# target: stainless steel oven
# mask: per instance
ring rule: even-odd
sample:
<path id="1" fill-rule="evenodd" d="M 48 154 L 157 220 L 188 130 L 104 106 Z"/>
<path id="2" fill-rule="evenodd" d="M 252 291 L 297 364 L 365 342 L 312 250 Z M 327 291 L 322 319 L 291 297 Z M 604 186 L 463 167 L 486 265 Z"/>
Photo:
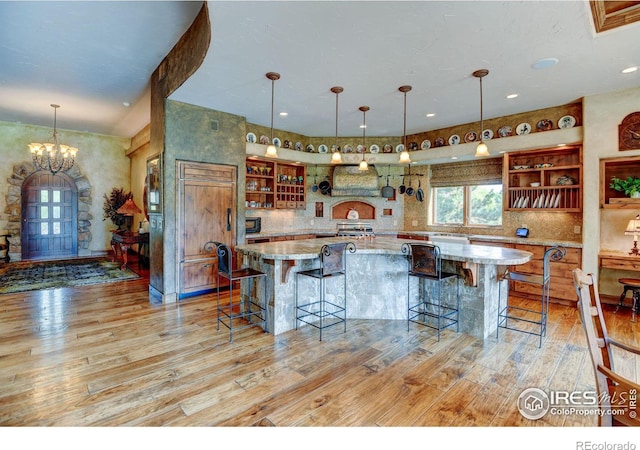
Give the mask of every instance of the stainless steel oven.
<path id="1" fill-rule="evenodd" d="M 255 233 L 259 233 L 261 230 L 261 218 L 259 217 L 245 217 L 245 232 L 246 234 Z"/>

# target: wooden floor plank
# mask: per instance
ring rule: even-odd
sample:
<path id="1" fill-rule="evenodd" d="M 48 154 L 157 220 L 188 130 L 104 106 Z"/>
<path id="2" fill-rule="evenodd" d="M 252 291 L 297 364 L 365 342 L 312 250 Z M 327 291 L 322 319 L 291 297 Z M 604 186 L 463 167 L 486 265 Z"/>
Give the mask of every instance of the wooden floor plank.
<path id="1" fill-rule="evenodd" d="M 0 407 L 0 426 L 337 426 L 341 427 L 454 426 L 594 426 L 596 417 L 579 415 L 547 417 L 534 421 L 524 418 L 517 409 L 518 395 L 529 386 L 549 390 L 594 390 L 593 372 L 577 310 L 570 306 L 550 305 L 549 328 L 541 349 L 537 337 L 506 330 L 482 340 L 446 329 L 439 343 L 432 330 L 402 321 L 348 320 L 346 334 L 339 328 L 329 329 L 320 343 L 317 329 L 306 327 L 274 336 L 254 326 L 238 332 L 230 344 L 227 330 L 216 330 L 215 295 L 195 296 L 170 305 L 159 305 L 149 299 L 147 278 L 132 281 L 0 296 Z M 628 308 L 613 314 L 613 307 L 604 308 L 610 334 L 637 346 L 640 341 L 640 322 L 631 323 Z M 636 380 L 640 371 L 640 359 L 616 354 L 617 363 L 623 372 Z"/>

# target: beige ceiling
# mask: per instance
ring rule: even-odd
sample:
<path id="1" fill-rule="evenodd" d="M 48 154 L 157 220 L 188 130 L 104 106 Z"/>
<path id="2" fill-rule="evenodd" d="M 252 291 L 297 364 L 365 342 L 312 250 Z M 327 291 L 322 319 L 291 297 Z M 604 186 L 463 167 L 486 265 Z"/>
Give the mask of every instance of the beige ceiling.
<path id="1" fill-rule="evenodd" d="M 397 87 L 406 83 L 414 87 L 407 95 L 407 131 L 411 133 L 479 120 L 479 84 L 470 74 L 481 67 L 491 71 L 483 81 L 485 119 L 569 103 L 587 96 L 640 86 L 640 71 L 625 75 L 619 71 L 628 66 L 640 66 L 640 23 L 632 23 L 597 34 L 590 5 L 586 0 L 562 1 L 354 1 L 214 1 L 208 3 L 212 25 L 212 40 L 207 57 L 199 70 L 172 95 L 172 99 L 245 116 L 249 122 L 270 125 L 271 82 L 264 75 L 271 70 L 282 74 L 275 84 L 275 111 L 287 110 L 288 118 L 275 117 L 273 126 L 311 136 L 329 136 L 335 133 L 335 96 L 329 88 L 340 84 L 340 135 L 360 135 L 361 105 L 371 106 L 367 116 L 367 135 L 401 135 L 403 98 Z M 0 120 L 50 125 L 53 117 L 49 103 L 60 103 L 59 127 L 125 136 L 131 136 L 149 121 L 149 102 L 145 93 L 150 75 L 192 21 L 200 4 L 185 2 L 0 2 Z M 531 66 L 542 58 L 558 58 L 558 65 L 538 71 Z M 516 99 L 506 100 L 509 93 L 519 93 Z M 131 108 L 122 107 L 124 100 L 132 103 Z M 426 115 L 432 111 L 436 116 L 427 120 Z"/>

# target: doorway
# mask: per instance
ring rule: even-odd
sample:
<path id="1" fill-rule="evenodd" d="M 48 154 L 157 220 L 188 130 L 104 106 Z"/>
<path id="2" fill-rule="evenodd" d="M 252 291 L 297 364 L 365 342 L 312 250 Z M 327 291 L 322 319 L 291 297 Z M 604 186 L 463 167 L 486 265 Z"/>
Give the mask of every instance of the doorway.
<path id="1" fill-rule="evenodd" d="M 78 256 L 78 225 L 77 221 L 78 201 L 77 187 L 73 179 L 65 173 L 52 174 L 44 171 L 38 171 L 27 177 L 22 186 L 22 192 L 21 243 L 23 260 L 46 259 L 61 259 Z"/>

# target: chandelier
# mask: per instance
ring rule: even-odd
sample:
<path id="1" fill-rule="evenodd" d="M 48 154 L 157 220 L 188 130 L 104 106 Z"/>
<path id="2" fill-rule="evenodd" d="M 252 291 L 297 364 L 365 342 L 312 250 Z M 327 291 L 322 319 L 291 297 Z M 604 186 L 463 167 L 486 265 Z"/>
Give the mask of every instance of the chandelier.
<path id="1" fill-rule="evenodd" d="M 49 105 L 54 108 L 54 124 L 52 138 L 52 142 L 42 143 L 30 143 L 29 146 L 34 164 L 40 169 L 49 171 L 54 175 L 59 172 L 68 170 L 73 167 L 76 154 L 79 149 L 58 143 L 58 135 L 56 126 L 57 110 L 60 106 L 56 104 Z"/>

